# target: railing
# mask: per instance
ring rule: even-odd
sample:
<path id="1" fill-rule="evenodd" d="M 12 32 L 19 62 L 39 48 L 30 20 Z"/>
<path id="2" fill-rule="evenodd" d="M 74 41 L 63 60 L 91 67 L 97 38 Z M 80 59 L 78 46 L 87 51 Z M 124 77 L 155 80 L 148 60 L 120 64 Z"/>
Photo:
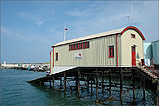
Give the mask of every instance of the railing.
<path id="1" fill-rule="evenodd" d="M 145 65 L 145 66 L 148 70 L 152 70 L 150 72 L 155 75 L 158 76 L 159 76 L 159 70 L 155 70 L 150 67 Z"/>
<path id="2" fill-rule="evenodd" d="M 140 66 L 136 66 L 141 69 L 143 68 L 147 70 L 149 72 L 158 77 L 159 77 L 159 70 L 155 69 L 152 65 L 148 66 L 144 64 L 142 64 L 142 62 L 138 60 L 135 60 L 139 62 L 136 64 Z M 145 61 L 144 63 L 146 63 Z"/>

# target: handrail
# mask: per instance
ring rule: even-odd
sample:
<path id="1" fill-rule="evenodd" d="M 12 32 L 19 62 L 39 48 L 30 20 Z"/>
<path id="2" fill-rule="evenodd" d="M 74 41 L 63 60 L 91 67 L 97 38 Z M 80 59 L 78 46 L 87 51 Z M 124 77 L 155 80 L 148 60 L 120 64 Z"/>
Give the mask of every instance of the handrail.
<path id="1" fill-rule="evenodd" d="M 155 73 L 158 73 L 155 71 L 150 67 L 146 65 L 144 65 Z"/>
<path id="2" fill-rule="evenodd" d="M 159 70 L 155 68 L 155 67 L 151 65 L 151 66 L 153 69 L 154 70 L 158 71 L 159 73 Z"/>
<path id="3" fill-rule="evenodd" d="M 159 73 L 155 71 L 149 67 L 145 65 L 146 67 L 152 71 L 151 74 L 153 71 L 153 75 L 154 73 L 157 74 Z"/>
<path id="4" fill-rule="evenodd" d="M 145 66 L 146 66 L 152 69 L 151 70 L 155 70 L 156 71 L 159 72 L 159 70 L 155 69 L 152 65 L 150 65 L 151 67 L 147 66 L 146 64 Z M 147 63 L 147 62 L 144 62 Z M 151 68 L 152 67 L 152 68 Z M 153 69 L 152 68 L 153 68 Z"/>
<path id="5" fill-rule="evenodd" d="M 144 66 L 147 67 L 148 69 L 145 69 L 154 75 L 158 77 L 159 76 L 159 70 L 152 69 L 152 68 L 144 64 L 144 65 L 142 65 L 142 62 L 138 60 L 135 61 L 139 61 L 139 65 L 140 65 L 140 70 L 142 66 Z M 145 61 L 144 62 L 146 63 Z M 150 69 L 150 70 L 147 70 Z M 150 70 L 151 70 L 151 71 Z M 155 70 L 155 71 L 154 70 Z M 157 75 L 156 75 L 157 74 Z"/>
<path id="6" fill-rule="evenodd" d="M 153 74 L 158 77 L 159 75 L 158 69 L 156 72 L 156 70 L 154 71 L 155 70 L 150 67 L 144 64 L 144 66 L 145 66 L 152 71 L 151 73 Z M 145 63 L 147 63 L 146 61 Z M 156 74 L 157 74 L 158 75 L 156 75 Z"/>
<path id="7" fill-rule="evenodd" d="M 152 73 L 152 72 L 147 69 L 146 70 L 156 76 L 156 75 Z M 153 78 L 154 78 L 154 77 L 153 76 Z"/>

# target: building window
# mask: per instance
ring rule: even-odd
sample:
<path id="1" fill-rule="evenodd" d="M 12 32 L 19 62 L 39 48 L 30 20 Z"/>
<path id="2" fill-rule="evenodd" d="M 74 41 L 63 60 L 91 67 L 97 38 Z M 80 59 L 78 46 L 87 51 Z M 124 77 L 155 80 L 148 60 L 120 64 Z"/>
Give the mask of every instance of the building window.
<path id="1" fill-rule="evenodd" d="M 81 49 L 82 47 L 82 43 L 78 43 L 78 49 Z"/>
<path id="2" fill-rule="evenodd" d="M 74 43 L 74 49 L 72 50 L 76 50 L 76 45 Z"/>
<path id="3" fill-rule="evenodd" d="M 85 42 L 85 48 L 89 48 L 89 42 Z"/>
<path id="4" fill-rule="evenodd" d="M 83 49 L 85 49 L 85 42 L 83 42 Z"/>
<path id="5" fill-rule="evenodd" d="M 58 61 L 58 53 L 56 53 L 56 61 Z"/>
<path id="6" fill-rule="evenodd" d="M 76 49 L 78 49 L 78 44 L 76 44 Z"/>
<path id="7" fill-rule="evenodd" d="M 73 50 L 84 49 L 89 48 L 89 42 L 87 41 L 88 42 L 78 43 L 70 45 L 69 46 L 69 50 Z"/>
<path id="8" fill-rule="evenodd" d="M 72 50 L 72 45 L 69 45 L 69 50 Z"/>
<path id="9" fill-rule="evenodd" d="M 109 46 L 109 58 L 113 58 L 114 56 L 114 44 L 113 46 Z"/>
<path id="10" fill-rule="evenodd" d="M 73 45 L 71 45 L 71 50 L 73 50 Z"/>
<path id="11" fill-rule="evenodd" d="M 131 38 L 135 38 L 135 34 L 131 34 Z"/>

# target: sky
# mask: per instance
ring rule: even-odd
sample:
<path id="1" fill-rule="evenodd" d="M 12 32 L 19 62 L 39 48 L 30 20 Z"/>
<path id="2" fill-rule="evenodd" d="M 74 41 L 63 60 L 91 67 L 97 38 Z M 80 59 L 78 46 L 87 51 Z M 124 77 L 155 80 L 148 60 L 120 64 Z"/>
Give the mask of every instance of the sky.
<path id="1" fill-rule="evenodd" d="M 8 63 L 17 63 L 21 61 L 27 63 L 34 63 L 49 62 L 50 60 L 49 52 L 52 50 L 51 46 L 59 42 L 63 41 L 65 22 L 68 30 L 66 36 L 66 40 L 68 40 L 93 34 L 130 26 L 132 25 L 140 29 L 146 39 L 144 42 L 151 42 L 159 39 L 159 13 L 158 15 L 159 9 L 159 1 L 98 1 L 0 1 L 1 3 L 1 28 L 0 26 L 1 32 L 1 60 L 2 64 L 5 60 Z"/>

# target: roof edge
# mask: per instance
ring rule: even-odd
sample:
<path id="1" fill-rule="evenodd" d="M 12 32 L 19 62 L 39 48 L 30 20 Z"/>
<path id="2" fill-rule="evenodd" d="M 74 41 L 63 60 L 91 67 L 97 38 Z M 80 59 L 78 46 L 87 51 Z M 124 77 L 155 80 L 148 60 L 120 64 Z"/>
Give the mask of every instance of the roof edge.
<path id="1" fill-rule="evenodd" d="M 120 31 L 113 33 L 106 34 L 101 36 L 97 36 L 88 38 L 75 41 L 68 40 L 71 42 L 66 42 L 62 44 L 57 45 L 58 43 L 50 47 L 52 47 L 53 48 L 59 46 L 68 44 L 73 43 L 79 41 L 77 42 L 81 41 L 93 39 L 101 37 L 113 35 L 118 34 L 122 34 L 126 31 L 130 29 L 132 29 L 138 32 L 142 39 L 145 40 L 145 38 L 139 29 L 133 26 L 127 26 L 129 27 L 121 28 L 121 31 L 120 29 L 116 29 L 116 30 L 120 30 Z M 104 31 L 103 33 L 105 33 Z M 95 35 L 94 33 L 93 35 Z M 91 34 L 90 36 L 92 36 Z M 82 36 L 81 38 L 83 38 Z M 78 39 L 77 37 L 76 39 Z M 113 30 L 112 29 L 112 31 L 113 31 Z M 108 32 L 109 32 L 109 31 L 108 30 Z M 101 32 L 101 34 L 102 34 L 102 33 Z M 74 39 L 73 38 L 73 40 L 74 40 Z"/>
<path id="2" fill-rule="evenodd" d="M 139 33 L 143 40 L 145 40 L 145 37 L 144 36 L 139 29 L 133 26 L 129 26 L 125 28 L 121 33 L 122 34 L 126 31 L 130 29 L 133 29 Z"/>
<path id="3" fill-rule="evenodd" d="M 93 39 L 99 38 L 107 36 L 112 36 L 118 34 L 122 34 L 120 33 L 115 33 L 113 34 L 105 35 L 97 37 L 85 39 L 76 41 L 63 44 L 55 45 L 51 46 L 52 48 L 63 45 L 69 44 L 77 42 L 80 42 Z"/>

